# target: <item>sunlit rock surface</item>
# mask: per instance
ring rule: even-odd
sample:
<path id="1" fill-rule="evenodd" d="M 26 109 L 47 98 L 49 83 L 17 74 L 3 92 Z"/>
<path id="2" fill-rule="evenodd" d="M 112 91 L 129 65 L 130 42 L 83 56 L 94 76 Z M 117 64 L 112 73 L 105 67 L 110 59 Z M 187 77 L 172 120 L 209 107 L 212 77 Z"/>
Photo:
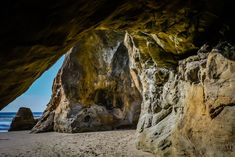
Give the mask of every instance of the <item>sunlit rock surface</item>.
<path id="1" fill-rule="evenodd" d="M 138 76 L 141 81 L 137 85 L 141 84 L 141 91 L 143 98 L 140 117 L 137 129 L 137 148 L 152 152 L 158 156 L 170 157 L 174 156 L 199 157 L 197 156 L 217 157 L 226 156 L 233 157 L 235 154 L 234 146 L 235 142 L 235 119 L 233 115 L 235 114 L 235 101 L 234 97 L 235 91 L 235 50 L 233 46 L 225 42 L 219 44 L 212 49 L 208 45 L 204 45 L 195 55 L 186 58 L 179 61 L 177 66 L 168 65 L 154 62 L 154 58 L 144 56 L 145 53 L 150 53 L 151 49 L 146 52 L 142 52 L 140 47 L 135 44 L 136 39 L 126 33 L 125 44 L 128 48 L 130 63 L 130 70 Z"/>
<path id="2" fill-rule="evenodd" d="M 124 127 L 136 127 L 140 112 L 140 106 L 142 98 L 133 81 L 132 81 L 129 69 L 129 59 L 127 50 L 123 43 L 124 33 L 96 31 L 87 34 L 78 42 L 74 48 L 67 54 L 63 65 L 54 81 L 52 98 L 45 112 L 41 121 L 34 127 L 33 132 L 39 132 L 51 130 L 62 132 L 79 132 L 88 131 L 107 130 Z"/>

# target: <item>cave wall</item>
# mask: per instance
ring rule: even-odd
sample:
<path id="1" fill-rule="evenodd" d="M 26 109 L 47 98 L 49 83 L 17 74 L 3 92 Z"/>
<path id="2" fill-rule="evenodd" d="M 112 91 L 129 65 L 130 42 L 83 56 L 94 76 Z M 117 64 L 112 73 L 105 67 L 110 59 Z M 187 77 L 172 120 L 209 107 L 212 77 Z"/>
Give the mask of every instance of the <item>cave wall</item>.
<path id="1" fill-rule="evenodd" d="M 143 49 L 135 44 L 139 40 L 127 33 L 125 39 L 125 44 L 128 49 L 130 60 L 130 69 L 140 80 L 142 87 L 141 91 L 143 98 L 141 109 L 141 113 L 137 128 L 137 140 L 136 144 L 137 148 L 154 153 L 157 156 L 171 157 L 174 156 L 196 157 L 200 156 L 215 157 L 227 156 L 231 157 L 235 155 L 235 151 L 233 147 L 235 143 L 234 133 L 235 123 L 234 115 L 235 109 L 235 101 L 234 97 L 235 91 L 235 77 L 234 73 L 235 65 L 235 51 L 234 46 L 226 42 L 219 43 L 215 47 L 211 47 L 205 43 L 196 54 L 179 60 L 177 65 L 159 63 L 152 57 L 147 57 L 142 54 L 151 53 L 153 45 L 158 43 L 146 44 L 147 49 Z"/>

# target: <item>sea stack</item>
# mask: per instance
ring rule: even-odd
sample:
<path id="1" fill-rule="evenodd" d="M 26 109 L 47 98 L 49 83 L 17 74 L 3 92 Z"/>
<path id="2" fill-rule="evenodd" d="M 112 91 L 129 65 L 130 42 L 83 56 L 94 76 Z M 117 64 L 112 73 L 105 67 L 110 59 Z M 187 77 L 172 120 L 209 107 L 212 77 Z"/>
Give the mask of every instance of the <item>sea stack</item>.
<path id="1" fill-rule="evenodd" d="M 32 111 L 31 112 L 30 108 L 22 107 L 20 107 L 16 115 L 13 119 L 9 129 L 9 131 L 15 131 L 24 130 L 28 130 L 32 129 L 34 125 L 35 125 L 37 121 L 34 119 Z"/>

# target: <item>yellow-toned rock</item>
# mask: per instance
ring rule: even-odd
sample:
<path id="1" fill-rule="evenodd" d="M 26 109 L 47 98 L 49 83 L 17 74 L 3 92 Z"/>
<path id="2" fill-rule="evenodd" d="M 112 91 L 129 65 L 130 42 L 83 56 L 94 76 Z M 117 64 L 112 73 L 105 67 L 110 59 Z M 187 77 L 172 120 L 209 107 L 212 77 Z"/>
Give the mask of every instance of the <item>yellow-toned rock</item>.
<path id="1" fill-rule="evenodd" d="M 148 49 L 143 49 L 140 44 L 135 44 L 135 38 L 129 34 L 125 35 L 125 45 L 127 45 L 130 62 L 130 69 L 137 71 L 139 80 L 142 88 L 141 93 L 143 98 L 140 117 L 137 128 L 137 147 L 142 150 L 149 151 L 160 157 L 190 157 L 196 157 L 200 156 L 213 157 L 219 157 L 224 156 L 233 157 L 235 153 L 233 146 L 235 144 L 234 131 L 235 121 L 234 116 L 235 106 L 234 95 L 235 91 L 234 79 L 235 59 L 234 55 L 235 53 L 234 46 L 225 42 L 219 43 L 214 49 L 210 49 L 208 45 L 204 45 L 197 53 L 197 55 L 191 56 L 179 61 L 175 69 L 172 63 L 166 67 L 153 60 L 157 59 L 151 55 L 146 58 L 144 55 Z"/>
<path id="2" fill-rule="evenodd" d="M 142 98 L 139 92 L 135 86 L 130 73 L 129 66 L 129 59 L 127 50 L 123 43 L 124 34 L 111 31 L 93 31 L 95 32 L 90 32 L 83 36 L 74 48 L 73 47 L 66 56 L 64 63 L 57 76 L 54 82 L 53 89 L 53 94 L 51 100 L 41 121 L 34 127 L 33 132 L 39 132 L 48 131 L 49 129 L 61 132 L 80 132 L 87 131 L 108 130 L 123 127 L 136 127 L 140 111 L 140 106 Z M 52 120 L 49 115 L 54 113 L 54 117 Z"/>

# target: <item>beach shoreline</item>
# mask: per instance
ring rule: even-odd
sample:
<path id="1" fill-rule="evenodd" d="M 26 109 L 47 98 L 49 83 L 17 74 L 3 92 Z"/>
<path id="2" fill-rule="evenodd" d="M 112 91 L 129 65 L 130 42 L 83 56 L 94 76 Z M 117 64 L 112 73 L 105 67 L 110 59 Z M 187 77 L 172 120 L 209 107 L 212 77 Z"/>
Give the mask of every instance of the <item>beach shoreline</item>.
<path id="1" fill-rule="evenodd" d="M 73 134 L 52 132 L 36 134 L 30 134 L 29 131 L 19 131 L 0 133 L 0 157 L 11 157 L 15 156 L 30 157 L 34 156 L 47 157 L 49 156 L 54 157 L 64 157 L 68 156 L 85 157 L 94 157 L 92 156 L 106 157 L 153 157 L 153 155 L 149 153 L 138 150 L 135 147 L 135 130 L 116 130 L 112 131 L 106 131 L 83 133 L 77 133 Z"/>

